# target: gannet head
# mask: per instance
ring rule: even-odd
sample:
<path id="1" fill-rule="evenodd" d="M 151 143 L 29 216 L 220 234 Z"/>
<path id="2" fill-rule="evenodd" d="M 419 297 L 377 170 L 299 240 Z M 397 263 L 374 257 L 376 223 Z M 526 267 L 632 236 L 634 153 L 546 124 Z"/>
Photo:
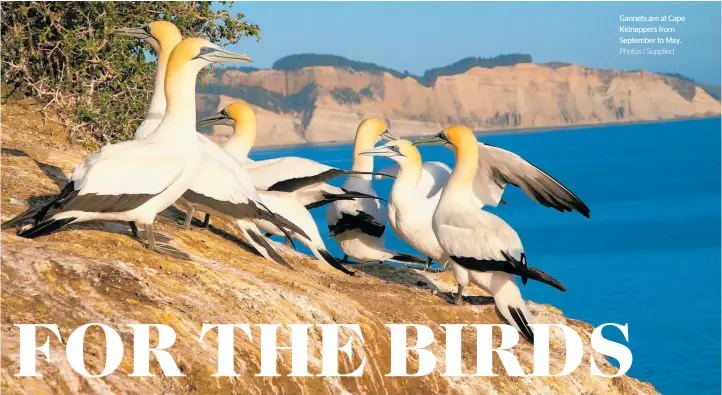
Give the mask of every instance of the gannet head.
<path id="1" fill-rule="evenodd" d="M 476 147 L 477 141 L 472 130 L 465 126 L 459 125 L 455 125 L 442 130 L 439 134 L 419 138 L 412 144 L 417 145 L 439 145 L 452 147 L 457 149 L 468 146 Z"/>
<path id="2" fill-rule="evenodd" d="M 116 29 L 113 34 L 138 38 L 143 40 L 152 46 L 157 53 L 164 49 L 168 50 L 172 50 L 182 39 L 181 33 L 173 23 L 166 21 L 155 21 L 139 27 L 125 28 Z"/>
<path id="3" fill-rule="evenodd" d="M 386 157 L 391 159 L 400 164 L 410 162 L 418 164 L 421 164 L 421 156 L 417 148 L 410 141 L 402 139 L 396 139 L 383 145 L 365 150 L 360 153 L 360 155 Z"/>
<path id="4" fill-rule="evenodd" d="M 235 53 L 224 49 L 219 46 L 201 38 L 188 38 L 181 41 L 173 50 L 171 54 L 168 68 L 169 72 L 187 67 L 192 71 L 197 73 L 204 67 L 217 62 L 234 62 L 249 63 L 253 61 L 248 55 Z"/>
<path id="5" fill-rule="evenodd" d="M 204 118 L 199 121 L 198 126 L 202 127 L 214 125 L 220 125 L 233 126 L 237 124 L 242 124 L 251 120 L 255 121 L 255 113 L 249 104 L 243 101 L 239 101 L 228 105 L 216 114 Z"/>

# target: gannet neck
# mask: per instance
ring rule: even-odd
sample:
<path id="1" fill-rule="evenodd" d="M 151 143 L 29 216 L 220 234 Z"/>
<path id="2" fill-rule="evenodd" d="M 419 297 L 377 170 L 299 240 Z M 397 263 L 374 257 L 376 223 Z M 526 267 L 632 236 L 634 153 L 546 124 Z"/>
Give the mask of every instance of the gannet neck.
<path id="1" fill-rule="evenodd" d="M 178 68 L 169 67 L 166 73 L 165 84 L 166 108 L 163 122 L 170 121 L 184 125 L 183 129 L 192 130 L 195 134 L 196 114 L 195 86 L 197 71 L 191 70 L 184 65 Z"/>
<path id="2" fill-rule="evenodd" d="M 395 188 L 397 184 L 400 186 L 406 186 L 414 188 L 417 186 L 421 178 L 422 172 L 422 160 L 418 149 L 409 143 L 404 145 L 401 152 L 404 156 L 402 159 L 397 161 L 399 168 L 399 172 L 396 181 L 393 183 Z"/>
<path id="3" fill-rule="evenodd" d="M 475 137 L 470 133 L 468 138 L 463 138 L 460 144 L 454 144 L 454 150 L 456 157 L 456 163 L 447 184 L 446 190 L 467 190 L 471 191 L 473 180 L 477 172 L 478 152 L 477 143 Z"/>
<path id="4" fill-rule="evenodd" d="M 168 60 L 173 47 L 169 48 L 161 47 L 158 53 L 156 72 L 154 85 L 154 89 L 149 108 L 148 114 L 146 118 L 153 118 L 162 117 L 166 109 L 165 84 L 165 78 Z"/>
<path id="5" fill-rule="evenodd" d="M 148 113 L 146 119 L 155 118 L 161 118 L 165 112 L 166 108 L 165 85 L 165 77 L 170 56 L 173 50 L 182 40 L 182 36 L 179 30 L 173 23 L 166 21 L 156 21 L 149 24 L 152 29 L 153 39 L 148 40 L 157 56 L 157 62 L 154 89 Z"/>
<path id="6" fill-rule="evenodd" d="M 385 121 L 374 118 L 370 118 L 361 122 L 357 130 L 354 142 L 354 146 L 352 170 L 362 172 L 369 172 L 373 171 L 374 161 L 372 156 L 359 155 L 364 151 L 374 147 L 379 137 L 387 129 Z M 370 175 L 359 175 L 358 177 L 370 181 L 373 177 Z"/>
<path id="7" fill-rule="evenodd" d="M 244 106 L 231 114 L 235 122 L 234 129 L 234 133 L 224 146 L 224 150 L 232 154 L 237 158 L 246 158 L 254 145 L 257 133 L 257 119 L 252 109 L 248 106 Z"/>

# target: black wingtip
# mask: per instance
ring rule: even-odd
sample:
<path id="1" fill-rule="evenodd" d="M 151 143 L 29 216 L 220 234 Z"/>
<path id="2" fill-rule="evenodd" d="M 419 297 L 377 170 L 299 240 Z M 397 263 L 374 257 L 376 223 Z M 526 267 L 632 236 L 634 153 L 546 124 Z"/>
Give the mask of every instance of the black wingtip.
<path id="1" fill-rule="evenodd" d="M 424 264 L 428 261 L 426 259 L 407 254 L 401 253 L 396 253 L 396 254 L 392 256 L 391 260 L 407 263 L 413 263 Z"/>
<path id="2" fill-rule="evenodd" d="M 356 273 L 347 269 L 334 257 L 326 250 L 318 250 L 319 254 L 323 257 L 326 262 L 336 269 L 350 276 L 354 276 Z"/>
<path id="3" fill-rule="evenodd" d="M 508 306 L 508 309 L 510 314 L 517 325 L 522 336 L 533 345 L 534 343 L 534 334 L 527 320 L 524 316 L 523 311 L 519 308 Z"/>
<path id="4" fill-rule="evenodd" d="M 37 214 L 43 209 L 42 205 L 41 207 L 36 207 L 28 210 L 1 224 L 0 223 L 0 227 L 4 229 L 19 225 L 25 222 L 32 220 L 36 220 Z"/>
<path id="5" fill-rule="evenodd" d="M 55 219 L 51 219 L 42 222 L 36 225 L 31 228 L 19 233 L 18 236 L 26 238 L 34 238 L 49 234 L 71 223 L 77 219 L 74 217 L 68 217 L 70 218 Z"/>
<path id="6" fill-rule="evenodd" d="M 529 267 L 527 272 L 529 276 L 529 278 L 546 284 L 551 286 L 563 292 L 567 292 L 567 287 L 550 275 L 539 269 L 535 267 Z"/>
<path id="7" fill-rule="evenodd" d="M 292 269 L 292 267 L 270 244 L 267 239 L 263 237 L 255 232 L 251 230 L 246 230 L 250 236 L 254 241 L 265 249 L 270 257 L 275 261 L 280 264 L 284 265 Z"/>

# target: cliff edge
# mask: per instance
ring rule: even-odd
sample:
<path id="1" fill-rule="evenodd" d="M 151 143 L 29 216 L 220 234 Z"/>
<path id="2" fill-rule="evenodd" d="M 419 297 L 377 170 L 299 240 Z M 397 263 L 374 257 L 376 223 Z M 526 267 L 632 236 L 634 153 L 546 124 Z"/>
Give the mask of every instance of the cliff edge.
<path id="1" fill-rule="evenodd" d="M 589 344 L 591 325 L 569 318 L 556 308 L 530 302 L 531 310 L 542 323 L 564 323 L 583 337 L 585 357 L 579 369 L 565 377 L 442 377 L 444 337 L 440 323 L 503 323 L 490 298 L 478 294 L 461 307 L 449 304 L 444 295 L 455 287 L 451 273 L 434 274 L 381 265 L 354 265 L 360 276 L 349 277 L 284 247 L 282 251 L 293 264 L 293 270 L 263 260 L 247 250 L 233 229 L 215 219 L 210 230 L 180 230 L 172 225 L 178 214 L 168 209 L 156 229 L 172 238 L 172 244 L 192 254 L 193 262 L 166 258 L 145 249 L 131 237 L 126 225 L 118 223 L 83 224 L 35 241 L 16 237 L 13 229 L 2 230 L 2 392 L 6 394 L 49 394 L 106 393 L 145 394 L 388 393 L 611 394 L 656 394 L 652 385 L 624 376 L 612 379 L 589 376 L 589 356 L 594 353 Z M 341 372 L 349 372 L 357 366 L 359 355 L 368 357 L 364 376 L 343 378 L 290 377 L 290 352 L 279 352 L 280 378 L 254 377 L 259 370 L 258 328 L 254 328 L 252 344 L 242 335 L 236 336 L 235 353 L 240 378 L 211 378 L 216 368 L 216 336 L 210 333 L 203 344 L 197 341 L 202 323 L 360 323 L 365 344 L 354 343 L 355 361 L 341 358 Z M 59 192 L 65 176 L 85 156 L 66 145 L 67 134 L 58 125 L 43 124 L 35 105 L 4 105 L 2 111 L 2 221 Z M 85 378 L 70 370 L 61 343 L 51 339 L 51 363 L 39 356 L 38 369 L 44 377 L 14 377 L 18 370 L 18 323 L 57 323 L 65 340 L 75 328 L 90 322 L 105 323 L 120 333 L 126 351 L 118 371 L 100 379 Z M 418 378 L 384 377 L 389 370 L 389 335 L 385 323 L 417 323 L 432 327 L 437 339 L 429 348 L 440 358 L 436 373 Z M 170 325 L 178 336 L 170 351 L 186 377 L 164 377 L 153 359 L 150 370 L 157 376 L 141 378 L 127 377 L 133 368 L 131 323 L 160 323 Z M 85 362 L 90 371 L 97 374 L 104 364 L 105 348 L 101 330 L 86 333 Z M 475 371 L 475 335 L 465 332 L 463 362 L 466 373 Z M 310 330 L 310 373 L 320 372 L 320 331 Z M 512 350 L 527 371 L 531 371 L 533 357 L 531 344 L 523 342 Z M 552 372 L 561 371 L 565 347 L 555 337 L 551 349 Z M 279 330 L 278 345 L 289 345 L 288 329 Z M 601 369 L 607 372 L 617 371 L 605 361 Z M 504 372 L 495 356 L 495 372 Z M 413 373 L 417 362 L 413 357 L 408 365 Z"/>
<path id="2" fill-rule="evenodd" d="M 720 102 L 696 83 L 674 76 L 643 71 L 623 71 L 588 68 L 578 65 L 546 65 L 520 63 L 514 65 L 489 68 L 474 67 L 460 74 L 440 76 L 427 85 L 411 77 L 403 77 L 386 72 L 359 71 L 341 67 L 317 66 L 291 70 L 266 69 L 247 72 L 232 69 L 219 71 L 206 75 L 199 86 L 197 101 L 201 115 L 209 114 L 236 100 L 243 99 L 253 105 L 259 119 L 259 146 L 352 141 L 360 120 L 372 116 L 387 120 L 394 134 L 401 136 L 414 136 L 435 133 L 451 124 L 463 124 L 478 132 L 509 129 L 566 127 L 566 126 L 651 121 L 692 117 L 716 116 L 720 114 Z M 223 138 L 231 132 L 230 127 L 217 127 L 213 130 Z"/>

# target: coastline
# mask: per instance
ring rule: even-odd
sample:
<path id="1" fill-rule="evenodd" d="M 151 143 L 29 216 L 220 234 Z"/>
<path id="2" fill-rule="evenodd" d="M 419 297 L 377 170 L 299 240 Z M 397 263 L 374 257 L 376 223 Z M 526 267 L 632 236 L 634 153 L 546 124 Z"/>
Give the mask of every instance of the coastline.
<path id="1" fill-rule="evenodd" d="M 563 125 L 551 127 L 511 128 L 488 130 L 475 131 L 475 136 L 495 136 L 513 134 L 547 133 L 572 129 L 584 129 L 600 127 L 633 125 L 662 123 L 721 118 L 722 114 L 708 115 L 652 120 L 629 121 L 596 123 L 583 123 L 571 125 Z M 254 151 L 285 149 L 289 149 L 299 147 L 328 147 L 352 144 L 353 140 L 337 141 L 297 144 L 275 145 L 258 146 L 254 148 Z M 418 137 L 420 136 L 401 136 L 403 138 Z"/>

